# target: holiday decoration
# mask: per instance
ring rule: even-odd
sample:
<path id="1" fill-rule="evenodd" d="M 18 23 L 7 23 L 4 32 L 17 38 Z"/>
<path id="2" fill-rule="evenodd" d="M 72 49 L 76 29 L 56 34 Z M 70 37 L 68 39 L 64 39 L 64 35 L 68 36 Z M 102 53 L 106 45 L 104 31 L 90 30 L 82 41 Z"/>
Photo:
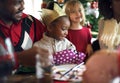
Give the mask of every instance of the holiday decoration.
<path id="1" fill-rule="evenodd" d="M 90 27 L 92 32 L 96 34 L 91 34 L 94 36 L 92 37 L 97 37 L 98 29 L 98 20 L 99 20 L 101 16 L 99 15 L 98 6 L 98 0 L 80 0 L 80 1 L 83 5 L 85 9 L 86 19 L 86 25 Z M 70 1 L 68 0 L 44 0 L 42 1 L 48 3 L 50 1 L 54 1 L 58 2 L 61 7 L 63 6 L 65 2 Z M 42 9 L 43 8 L 47 5 L 43 3 L 42 5 Z"/>
<path id="2" fill-rule="evenodd" d="M 91 2 L 87 2 L 86 13 L 86 15 L 88 15 L 92 14 L 93 15 L 97 18 L 99 17 L 98 4 L 98 2 L 97 1 L 93 1 Z"/>

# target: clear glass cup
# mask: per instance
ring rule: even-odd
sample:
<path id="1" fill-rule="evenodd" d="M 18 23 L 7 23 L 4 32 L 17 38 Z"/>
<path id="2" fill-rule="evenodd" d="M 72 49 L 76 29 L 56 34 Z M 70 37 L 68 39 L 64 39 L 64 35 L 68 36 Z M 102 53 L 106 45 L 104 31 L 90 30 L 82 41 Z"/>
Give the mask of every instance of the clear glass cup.
<path id="1" fill-rule="evenodd" d="M 41 56 L 37 54 L 36 57 L 36 76 L 38 80 L 38 82 L 36 83 L 53 83 L 52 74 L 52 70 L 51 72 L 52 67 L 52 63 L 51 58 L 52 60 L 51 56 L 47 57 L 43 59 L 43 57 L 41 57 Z"/>
<path id="2" fill-rule="evenodd" d="M 0 83 L 5 83 L 7 80 L 8 76 L 12 74 L 12 71 L 15 64 L 14 52 L 12 44 L 9 38 L 7 38 L 4 40 L 0 39 Z"/>

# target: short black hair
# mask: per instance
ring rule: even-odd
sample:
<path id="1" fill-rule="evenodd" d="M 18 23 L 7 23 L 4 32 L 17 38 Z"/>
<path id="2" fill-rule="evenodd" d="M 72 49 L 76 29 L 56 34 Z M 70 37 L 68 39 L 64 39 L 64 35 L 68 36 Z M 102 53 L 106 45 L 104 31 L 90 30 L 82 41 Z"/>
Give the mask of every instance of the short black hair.
<path id="1" fill-rule="evenodd" d="M 105 19 L 109 19 L 113 18 L 113 10 L 111 6 L 112 6 L 112 1 L 110 0 L 98 0 L 98 5 L 100 14 L 103 16 L 104 16 Z"/>
<path id="2" fill-rule="evenodd" d="M 59 5 L 58 2 L 54 1 L 49 1 L 46 8 L 49 9 L 54 10 L 54 3 L 55 3 Z"/>
<path id="3" fill-rule="evenodd" d="M 8 1 L 6 0 L 0 0 L 0 2 L 3 2 L 1 3 Z"/>

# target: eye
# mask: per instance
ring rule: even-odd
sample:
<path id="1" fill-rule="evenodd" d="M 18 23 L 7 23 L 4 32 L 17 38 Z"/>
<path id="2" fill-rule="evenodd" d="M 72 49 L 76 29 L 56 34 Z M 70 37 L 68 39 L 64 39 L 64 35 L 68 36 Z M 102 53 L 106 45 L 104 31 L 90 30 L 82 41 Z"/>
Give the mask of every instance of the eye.
<path id="1" fill-rule="evenodd" d="M 62 27 L 63 32 L 64 31 L 69 29 L 66 27 Z"/>
<path id="2" fill-rule="evenodd" d="M 23 2 L 25 1 L 21 0 L 17 0 L 15 4 L 16 5 L 18 5 L 22 3 Z"/>
<path id="3" fill-rule="evenodd" d="M 77 11 L 73 10 L 69 13 L 75 13 Z"/>

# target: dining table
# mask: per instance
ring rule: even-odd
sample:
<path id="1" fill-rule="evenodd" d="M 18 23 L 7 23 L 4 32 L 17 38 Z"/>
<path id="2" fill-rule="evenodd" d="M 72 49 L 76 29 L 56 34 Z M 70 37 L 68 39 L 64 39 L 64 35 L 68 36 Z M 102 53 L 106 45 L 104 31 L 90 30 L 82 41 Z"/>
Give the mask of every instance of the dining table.
<path id="1" fill-rule="evenodd" d="M 76 81 L 78 78 L 71 81 L 72 80 L 66 79 L 65 81 L 65 79 L 61 79 L 61 76 L 60 77 L 57 75 L 60 75 L 56 72 L 60 72 L 61 73 L 60 76 L 62 73 L 62 77 L 64 78 L 65 75 L 69 76 L 68 73 L 75 71 L 77 70 L 75 69 L 79 70 L 79 73 L 84 71 L 84 67 L 85 67 L 83 63 L 82 63 L 78 65 L 74 64 L 67 64 L 63 65 L 55 66 L 52 71 L 53 71 L 52 76 L 53 74 L 53 79 L 52 77 L 53 83 L 80 83 L 81 83 L 82 80 L 80 82 L 80 79 L 79 80 L 79 82 L 77 81 Z M 4 83 L 40 83 L 38 78 L 37 77 L 35 73 L 31 74 L 13 74 L 8 76 Z M 76 74 L 76 76 L 78 75 L 80 74 Z M 82 76 L 80 77 L 82 79 Z M 47 78 L 46 75 L 45 77 Z M 77 71 L 76 73 L 78 73 Z"/>
<path id="2" fill-rule="evenodd" d="M 8 76 L 8 77 L 4 83 L 39 83 L 38 80 L 35 75 L 10 75 L 12 76 Z M 69 83 L 71 82 L 65 81 L 53 80 L 53 83 Z"/>

